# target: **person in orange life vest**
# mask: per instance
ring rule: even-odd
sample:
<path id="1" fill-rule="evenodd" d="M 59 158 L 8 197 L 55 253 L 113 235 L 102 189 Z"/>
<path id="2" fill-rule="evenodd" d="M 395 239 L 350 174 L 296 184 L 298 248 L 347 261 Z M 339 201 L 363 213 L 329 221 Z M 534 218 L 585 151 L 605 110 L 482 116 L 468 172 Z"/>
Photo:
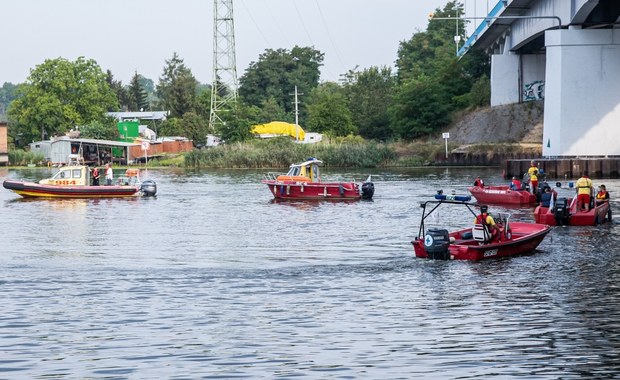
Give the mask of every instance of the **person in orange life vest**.
<path id="1" fill-rule="evenodd" d="M 598 193 L 596 195 L 596 205 L 600 205 L 606 202 L 609 202 L 609 194 L 606 190 L 606 186 L 605 185 L 601 185 L 600 184 Z"/>
<path id="2" fill-rule="evenodd" d="M 474 224 L 481 224 L 487 227 L 491 235 L 491 240 L 500 239 L 501 241 L 501 229 L 495 222 L 492 216 L 488 212 L 488 205 L 480 205 L 480 214 L 476 216 L 475 221 L 474 219 Z"/>
<path id="3" fill-rule="evenodd" d="M 578 179 L 576 183 L 577 201 L 577 206 L 578 210 L 582 210 L 589 211 L 590 198 L 593 193 L 593 185 L 592 181 L 589 177 L 587 171 L 583 171 L 582 176 Z"/>
<path id="4" fill-rule="evenodd" d="M 511 189 L 514 190 L 521 190 L 522 188 L 522 184 L 520 180 L 518 180 L 516 176 L 513 176 L 512 179 L 510 186 Z"/>
<path id="5" fill-rule="evenodd" d="M 474 186 L 483 188 L 484 187 L 484 183 L 482 179 L 481 179 L 479 175 L 475 180 L 474 182 Z"/>
<path id="6" fill-rule="evenodd" d="M 96 167 L 93 168 L 92 174 L 93 186 L 99 186 L 99 177 L 100 179 L 99 169 Z"/>

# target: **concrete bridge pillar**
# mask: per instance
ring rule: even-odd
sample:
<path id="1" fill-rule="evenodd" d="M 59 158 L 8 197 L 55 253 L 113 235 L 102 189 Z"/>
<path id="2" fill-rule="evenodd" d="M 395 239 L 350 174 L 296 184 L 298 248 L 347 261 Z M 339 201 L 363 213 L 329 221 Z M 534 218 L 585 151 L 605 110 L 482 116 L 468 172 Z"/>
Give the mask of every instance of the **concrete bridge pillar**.
<path id="1" fill-rule="evenodd" d="M 543 156 L 550 157 L 573 156 L 620 156 L 620 78 L 620 29 L 569 29 L 545 31 L 546 58 L 544 131 L 543 136 Z"/>

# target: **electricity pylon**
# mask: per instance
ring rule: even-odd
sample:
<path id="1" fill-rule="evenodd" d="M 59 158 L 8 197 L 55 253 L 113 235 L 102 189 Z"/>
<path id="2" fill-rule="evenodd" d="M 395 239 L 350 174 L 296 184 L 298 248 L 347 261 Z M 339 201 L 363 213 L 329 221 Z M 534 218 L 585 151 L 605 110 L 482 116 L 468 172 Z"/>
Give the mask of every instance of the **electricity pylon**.
<path id="1" fill-rule="evenodd" d="M 212 81 L 211 104 L 209 126 L 212 131 L 216 131 L 218 126 L 226 122 L 221 118 L 226 114 L 234 114 L 238 95 L 237 85 L 236 62 L 234 35 L 233 0 L 214 0 L 213 57 L 213 76 Z"/>

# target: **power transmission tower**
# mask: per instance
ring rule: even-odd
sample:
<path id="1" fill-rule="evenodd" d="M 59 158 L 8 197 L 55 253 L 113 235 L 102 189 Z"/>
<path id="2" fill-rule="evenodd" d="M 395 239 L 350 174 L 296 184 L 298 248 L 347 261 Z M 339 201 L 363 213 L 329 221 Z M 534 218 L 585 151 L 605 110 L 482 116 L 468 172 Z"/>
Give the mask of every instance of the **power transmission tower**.
<path id="1" fill-rule="evenodd" d="M 234 35 L 233 0 L 214 0 L 213 70 L 211 101 L 211 105 L 209 126 L 212 131 L 216 131 L 219 125 L 226 124 L 222 117 L 226 113 L 234 115 L 236 108 L 236 102 L 238 95 L 237 85 L 236 62 Z"/>

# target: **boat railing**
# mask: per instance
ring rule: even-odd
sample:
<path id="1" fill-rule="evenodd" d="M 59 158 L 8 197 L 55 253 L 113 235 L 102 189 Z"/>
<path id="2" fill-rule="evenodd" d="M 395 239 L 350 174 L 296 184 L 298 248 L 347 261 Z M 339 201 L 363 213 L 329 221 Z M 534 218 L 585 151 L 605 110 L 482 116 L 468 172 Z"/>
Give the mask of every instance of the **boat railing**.
<path id="1" fill-rule="evenodd" d="M 269 172 L 265 174 L 264 173 L 263 177 L 265 180 L 270 181 L 276 181 L 278 176 L 281 174 L 279 173 L 273 172 Z"/>

